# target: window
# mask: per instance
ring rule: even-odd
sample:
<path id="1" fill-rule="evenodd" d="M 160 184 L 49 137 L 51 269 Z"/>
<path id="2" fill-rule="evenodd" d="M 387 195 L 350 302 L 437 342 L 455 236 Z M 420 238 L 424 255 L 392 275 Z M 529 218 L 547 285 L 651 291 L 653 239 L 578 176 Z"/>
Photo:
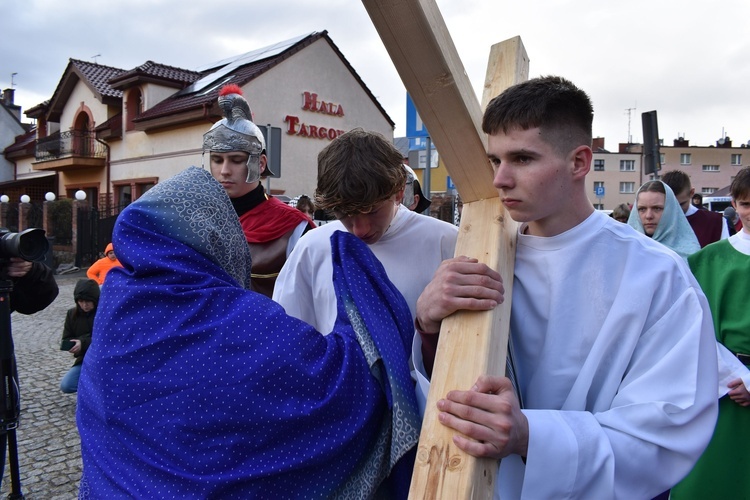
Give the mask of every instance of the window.
<path id="1" fill-rule="evenodd" d="M 635 171 L 635 160 L 620 160 L 620 171 Z"/>
<path id="2" fill-rule="evenodd" d="M 127 111 L 126 120 L 126 131 L 130 131 L 135 129 L 135 124 L 133 121 L 141 115 L 143 110 L 143 98 L 140 89 L 134 87 L 128 94 L 126 105 L 126 113 Z"/>
<path id="3" fill-rule="evenodd" d="M 604 205 L 602 204 L 597 204 L 599 203 L 593 205 L 596 210 L 604 210 Z"/>
<path id="4" fill-rule="evenodd" d="M 155 186 L 155 182 L 145 182 L 147 183 L 142 183 L 136 184 L 136 186 L 138 197 L 142 196 L 144 194 L 150 189 Z"/>
<path id="5" fill-rule="evenodd" d="M 719 165 L 703 165 L 702 167 L 702 171 L 707 172 L 718 172 L 719 170 Z"/>
<path id="6" fill-rule="evenodd" d="M 597 171 L 604 171 L 605 160 L 603 159 L 595 159 L 594 162 L 594 170 Z"/>
<path id="7" fill-rule="evenodd" d="M 602 181 L 595 181 L 594 184 L 594 189 L 596 190 L 599 188 L 604 188 L 604 182 Z"/>
<path id="8" fill-rule="evenodd" d="M 665 158 L 665 154 L 664 153 L 660 153 L 660 165 L 664 166 L 666 162 Z"/>
<path id="9" fill-rule="evenodd" d="M 133 179 L 114 181 L 113 185 L 115 189 L 115 200 L 119 208 L 123 208 L 140 197 L 156 184 L 157 178 L 136 178 L 138 179 Z"/>
<path id="10" fill-rule="evenodd" d="M 714 187 L 704 187 L 701 189 L 701 193 L 705 195 L 713 194 L 714 192 L 718 190 L 718 188 Z"/>
<path id="11" fill-rule="evenodd" d="M 132 200 L 132 194 L 130 185 L 119 186 L 116 190 L 117 192 L 118 205 L 122 207 L 126 206 L 130 204 Z"/>
<path id="12" fill-rule="evenodd" d="M 620 182 L 620 193 L 625 194 L 634 193 L 635 191 L 635 182 Z"/>
<path id="13" fill-rule="evenodd" d="M 684 153 L 680 155 L 680 164 L 683 165 L 690 165 L 691 163 L 691 154 L 688 154 Z"/>
<path id="14" fill-rule="evenodd" d="M 738 166 L 742 165 L 742 155 L 740 154 L 731 154 L 731 165 L 735 165 Z"/>

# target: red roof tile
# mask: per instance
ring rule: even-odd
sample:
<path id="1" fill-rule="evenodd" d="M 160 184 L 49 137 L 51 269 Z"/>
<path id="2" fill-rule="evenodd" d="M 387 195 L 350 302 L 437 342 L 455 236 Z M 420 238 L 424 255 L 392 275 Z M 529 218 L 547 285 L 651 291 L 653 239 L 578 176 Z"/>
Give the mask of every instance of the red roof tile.
<path id="1" fill-rule="evenodd" d="M 115 89 L 109 84 L 109 80 L 125 72 L 126 71 L 121 69 L 83 61 L 71 59 L 71 64 L 80 71 L 80 72 L 96 90 L 96 92 L 104 96 L 122 98 L 122 91 Z"/>
<path id="2" fill-rule="evenodd" d="M 128 87 L 128 84 L 143 81 L 154 81 L 165 84 L 172 84 L 179 88 L 182 88 L 198 79 L 202 75 L 198 72 L 175 67 L 149 61 L 129 71 L 126 71 L 109 80 L 109 84 L 113 87 L 121 90 Z"/>

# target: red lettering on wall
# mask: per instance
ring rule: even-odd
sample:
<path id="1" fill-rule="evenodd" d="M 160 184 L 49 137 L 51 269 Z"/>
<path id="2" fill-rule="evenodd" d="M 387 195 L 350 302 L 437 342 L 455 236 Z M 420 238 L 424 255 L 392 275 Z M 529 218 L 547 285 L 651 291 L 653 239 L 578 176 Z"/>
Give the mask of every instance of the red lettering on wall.
<path id="1" fill-rule="evenodd" d="M 284 118 L 284 122 L 288 123 L 288 125 L 287 134 L 291 135 L 295 135 L 296 133 L 296 127 L 299 122 L 299 121 L 298 117 L 290 115 L 288 115 Z"/>
<path id="2" fill-rule="evenodd" d="M 284 120 L 288 125 L 286 134 L 317 139 L 324 139 L 332 140 L 345 132 L 344 130 L 336 129 L 308 124 L 300 122 L 299 117 L 291 115 L 287 115 Z"/>
<path id="3" fill-rule="evenodd" d="M 344 116 L 343 106 L 335 103 L 323 101 L 319 101 L 317 93 L 306 91 L 302 93 L 302 109 L 306 111 L 317 112 L 340 117 Z"/>
<path id="4" fill-rule="evenodd" d="M 302 109 L 312 111 L 318 111 L 317 95 L 316 93 L 312 93 L 305 91 L 307 92 L 303 92 L 303 104 Z"/>

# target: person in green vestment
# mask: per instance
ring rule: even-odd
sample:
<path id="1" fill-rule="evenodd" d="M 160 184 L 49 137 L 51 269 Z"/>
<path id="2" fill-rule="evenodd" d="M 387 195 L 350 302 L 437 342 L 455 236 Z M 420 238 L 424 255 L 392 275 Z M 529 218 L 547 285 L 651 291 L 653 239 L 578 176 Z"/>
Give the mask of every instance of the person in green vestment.
<path id="1" fill-rule="evenodd" d="M 733 205 L 743 222 L 743 230 L 727 239 L 713 243 L 687 258 L 690 267 L 708 299 L 712 313 L 717 340 L 722 344 L 746 365 L 750 367 L 750 309 L 746 306 L 750 292 L 750 176 L 750 167 L 746 167 L 737 174 L 730 187 Z M 728 393 L 719 400 L 719 416 L 711 442 L 689 475 L 671 490 L 671 499 L 729 499 L 750 498 L 750 416 L 750 394 L 747 389 L 750 384 L 750 374 L 728 382 Z"/>

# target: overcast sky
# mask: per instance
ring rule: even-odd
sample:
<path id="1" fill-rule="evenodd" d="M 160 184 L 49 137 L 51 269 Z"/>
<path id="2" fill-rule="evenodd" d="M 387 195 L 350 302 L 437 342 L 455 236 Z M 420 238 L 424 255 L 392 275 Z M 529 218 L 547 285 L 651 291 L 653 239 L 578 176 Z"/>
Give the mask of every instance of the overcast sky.
<path id="1" fill-rule="evenodd" d="M 680 134 L 694 145 L 711 145 L 725 134 L 737 145 L 750 142 L 750 2 L 746 0 L 705 1 L 637 0 L 612 2 L 599 0 L 436 0 L 479 99 L 491 45 L 520 34 L 530 59 L 530 77 L 553 74 L 567 77 L 589 93 L 595 106 L 594 135 L 605 137 L 607 149 L 616 150 L 618 142 L 641 141 L 641 112 L 657 109 L 660 135 L 668 146 Z M 360 0 L 292 0 L 238 1 L 131 0 L 124 2 L 69 0 L 2 0 L 3 24 L 0 40 L 0 88 L 9 88 L 14 73 L 15 102 L 25 110 L 51 97 L 70 57 L 129 70 L 148 60 L 189 69 L 313 31 L 326 31 L 396 123 L 395 137 L 405 135 L 405 90 Z"/>

